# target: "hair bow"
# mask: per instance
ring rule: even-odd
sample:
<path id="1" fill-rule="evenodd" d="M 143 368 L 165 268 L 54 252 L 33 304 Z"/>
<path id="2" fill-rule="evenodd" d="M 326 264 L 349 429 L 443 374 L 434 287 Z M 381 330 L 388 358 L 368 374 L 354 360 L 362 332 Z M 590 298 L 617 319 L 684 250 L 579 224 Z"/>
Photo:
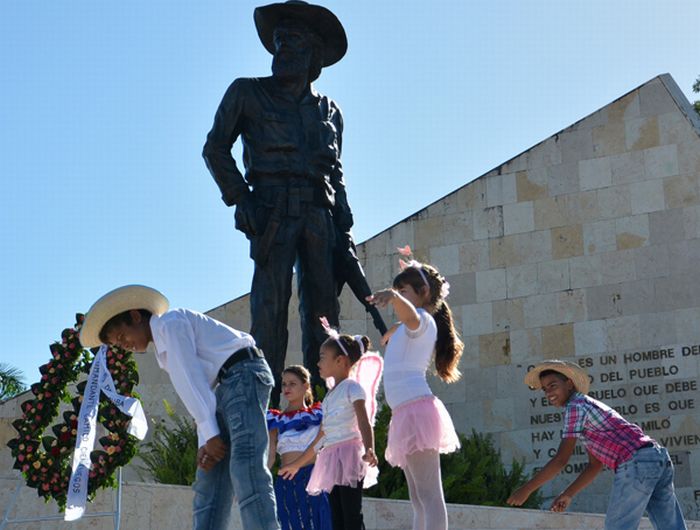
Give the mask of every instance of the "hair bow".
<path id="1" fill-rule="evenodd" d="M 423 269 L 423 264 L 412 257 L 412 251 L 409 245 L 405 245 L 404 247 L 398 247 L 397 250 L 402 256 L 411 258 L 408 262 L 399 258 L 399 266 L 401 271 L 403 271 L 407 268 L 415 268 L 419 273 L 426 287 L 430 290 L 430 285 Z M 440 290 L 440 296 L 443 300 L 449 295 L 450 289 L 450 285 L 444 277 L 442 279 L 442 284 Z"/>
<path id="2" fill-rule="evenodd" d="M 407 261 L 399 258 L 399 265 L 401 272 L 408 268 L 415 268 L 419 273 L 425 285 L 430 292 L 430 285 L 423 269 L 422 263 L 421 263 L 414 259 Z M 404 245 L 406 246 L 396 249 L 400 254 L 405 257 L 412 257 L 412 251 L 409 245 Z"/>
<path id="3" fill-rule="evenodd" d="M 345 355 L 349 357 L 349 355 L 346 349 L 340 340 L 340 336 L 339 332 L 335 329 L 331 327 L 326 317 L 319 317 L 320 322 L 326 334 L 337 343 L 339 347 Z"/>

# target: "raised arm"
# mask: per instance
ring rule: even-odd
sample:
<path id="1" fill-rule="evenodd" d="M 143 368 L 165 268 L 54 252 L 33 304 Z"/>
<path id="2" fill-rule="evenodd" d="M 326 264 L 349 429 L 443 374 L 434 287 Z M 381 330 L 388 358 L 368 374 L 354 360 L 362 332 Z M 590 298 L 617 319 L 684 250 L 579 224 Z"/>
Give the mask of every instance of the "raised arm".
<path id="1" fill-rule="evenodd" d="M 366 298 L 368 302 L 381 308 L 384 308 L 391 303 L 399 321 L 406 325 L 406 327 L 412 331 L 418 328 L 420 324 L 420 318 L 415 306 L 394 289 L 385 289 L 376 292 Z"/>

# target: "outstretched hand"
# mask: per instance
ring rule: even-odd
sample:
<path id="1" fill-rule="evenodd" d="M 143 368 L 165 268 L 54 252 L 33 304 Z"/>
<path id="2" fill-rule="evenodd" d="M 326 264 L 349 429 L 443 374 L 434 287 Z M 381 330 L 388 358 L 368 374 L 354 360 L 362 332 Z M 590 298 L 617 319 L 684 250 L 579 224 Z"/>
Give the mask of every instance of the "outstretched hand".
<path id="1" fill-rule="evenodd" d="M 511 506 L 521 506 L 526 502 L 529 497 L 531 492 L 523 486 L 519 488 L 514 492 L 511 495 L 506 501 L 507 504 Z"/>
<path id="2" fill-rule="evenodd" d="M 366 297 L 366 301 L 373 305 L 377 306 L 380 308 L 384 308 L 397 296 L 397 292 L 392 289 L 384 289 L 374 293 L 371 295 Z"/>

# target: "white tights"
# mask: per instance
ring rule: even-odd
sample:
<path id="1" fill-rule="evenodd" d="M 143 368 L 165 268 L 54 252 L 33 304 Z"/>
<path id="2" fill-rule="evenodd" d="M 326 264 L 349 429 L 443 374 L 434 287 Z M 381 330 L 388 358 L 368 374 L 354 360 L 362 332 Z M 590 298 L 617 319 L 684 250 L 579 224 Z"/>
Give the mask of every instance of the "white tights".
<path id="1" fill-rule="evenodd" d="M 447 530 L 447 512 L 442 487 L 439 454 L 436 450 L 427 450 L 413 453 L 407 456 L 407 464 L 404 470 L 408 485 L 410 497 L 414 513 L 413 530 Z"/>

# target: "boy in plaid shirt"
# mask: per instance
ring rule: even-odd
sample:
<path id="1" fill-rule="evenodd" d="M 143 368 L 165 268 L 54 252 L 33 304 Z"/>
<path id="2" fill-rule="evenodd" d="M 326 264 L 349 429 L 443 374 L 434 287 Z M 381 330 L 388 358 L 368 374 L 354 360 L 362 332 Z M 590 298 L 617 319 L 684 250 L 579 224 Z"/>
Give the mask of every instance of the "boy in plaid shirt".
<path id="1" fill-rule="evenodd" d="M 646 509 L 655 530 L 686 530 L 683 514 L 674 492 L 673 479 L 673 466 L 667 450 L 659 445 L 636 425 L 627 421 L 614 410 L 603 403 L 587 396 L 589 381 L 587 374 L 577 364 L 551 359 L 540 364 L 526 374 L 525 383 L 533 389 L 541 388 L 552 405 L 565 408 L 562 438 L 557 454 L 528 482 L 512 494 L 507 501 L 510 505 L 521 506 L 535 490 L 556 476 L 567 463 L 575 448 L 576 440 L 580 438 L 590 456 L 588 466 L 553 502 L 551 509 L 560 512 L 566 510 L 575 495 L 587 486 L 605 466 L 613 470 L 615 476 L 605 522 L 605 530 L 632 530 L 637 528 Z"/>

